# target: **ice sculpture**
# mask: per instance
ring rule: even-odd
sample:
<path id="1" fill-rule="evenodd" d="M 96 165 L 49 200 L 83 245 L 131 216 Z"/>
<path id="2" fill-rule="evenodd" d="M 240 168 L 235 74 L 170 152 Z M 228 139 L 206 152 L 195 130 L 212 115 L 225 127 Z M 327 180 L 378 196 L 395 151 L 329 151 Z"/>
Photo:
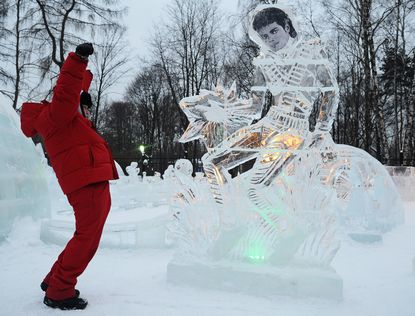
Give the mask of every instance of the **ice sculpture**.
<path id="1" fill-rule="evenodd" d="M 138 162 L 133 161 L 135 162 L 131 162 L 129 166 L 126 167 L 126 171 L 130 178 L 131 177 L 133 180 L 133 181 L 138 179 L 140 171 L 140 168 L 138 166 Z"/>
<path id="2" fill-rule="evenodd" d="M 8 233 L 15 218 L 25 216 L 30 216 L 34 218 L 41 218 L 50 216 L 50 208 L 48 188 L 44 168 L 41 162 L 42 158 L 37 151 L 32 141 L 27 139 L 21 133 L 19 120 L 17 115 L 11 107 L 5 106 L 0 106 L 0 164 L 1 168 L 0 177 L 0 240 L 5 238 Z"/>
<path id="3" fill-rule="evenodd" d="M 253 103 L 247 100 L 241 100 L 237 98 L 236 83 L 234 83 L 230 90 L 225 90 L 220 86 L 217 87 L 215 92 L 205 90 L 201 90 L 200 95 L 189 97 L 182 100 L 180 106 L 188 118 L 190 123 L 180 140 L 182 142 L 188 142 L 201 137 L 207 149 L 211 150 L 222 142 L 225 137 L 250 124 L 254 119 L 259 118 L 261 107 L 260 103 Z"/>
<path id="4" fill-rule="evenodd" d="M 139 174 L 138 162 L 132 162 L 126 167 L 127 177 L 117 163 L 117 168 L 121 177 L 119 181 L 110 182 L 112 198 L 111 210 L 106 223 L 100 245 L 103 247 L 114 248 L 164 248 L 169 246 L 166 242 L 166 225 L 169 220 L 169 199 L 172 195 L 171 188 L 167 182 L 160 179 L 160 175 L 142 178 Z M 75 228 L 75 223 L 72 209 L 66 200 L 65 205 L 54 198 L 54 211 L 51 219 L 42 221 L 41 228 L 41 240 L 47 243 L 65 245 Z M 55 188 L 60 188 L 56 183 Z"/>
<path id="5" fill-rule="evenodd" d="M 298 28 L 289 8 L 276 4 L 258 6 L 251 14 L 250 37 L 261 47 L 260 55 L 252 61 L 257 68 L 257 78 L 249 100 L 238 100 L 234 86 L 228 91 L 221 88 L 213 92 L 204 91 L 201 95 L 183 99 L 180 105 L 191 122 L 181 140 L 186 141 L 201 138 L 209 151 L 203 158 L 204 171 L 210 184 L 210 196 L 188 179 L 177 177 L 182 189 L 177 195 L 177 201 L 181 201 L 182 211 L 175 228 L 178 236 L 179 249 L 174 261 L 169 265 L 168 278 L 173 282 L 187 279 L 189 272 L 196 281 L 207 282 L 205 275 L 212 280 L 229 282 L 235 289 L 253 286 L 257 277 L 273 279 L 279 285 L 271 288 L 274 293 L 341 297 L 341 280 L 329 267 L 339 247 L 335 232 L 338 226 L 355 238 L 363 239 L 386 231 L 402 221 L 402 207 L 398 193 L 385 168 L 364 151 L 348 146 L 334 144 L 330 134 L 338 103 L 338 87 L 325 51 L 318 39 L 303 41 L 297 32 Z M 252 270 L 244 265 L 250 262 L 260 262 L 265 267 L 284 267 L 284 271 Z M 320 108 L 314 132 L 309 129 L 309 118 L 315 102 Z M 245 164 L 251 164 L 252 168 L 232 178 L 230 171 L 242 170 Z M 272 94 L 271 108 L 263 108 L 267 93 Z M 228 267 L 239 264 L 238 272 Z M 310 273 L 304 266 L 318 269 Z M 257 271 L 268 271 L 258 276 Z"/>

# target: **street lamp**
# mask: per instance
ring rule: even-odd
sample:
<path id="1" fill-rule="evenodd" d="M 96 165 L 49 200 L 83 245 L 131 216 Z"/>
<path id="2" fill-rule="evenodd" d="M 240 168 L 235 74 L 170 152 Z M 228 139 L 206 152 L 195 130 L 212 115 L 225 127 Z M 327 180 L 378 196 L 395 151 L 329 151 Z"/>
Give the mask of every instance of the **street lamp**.
<path id="1" fill-rule="evenodd" d="M 148 159 L 149 157 L 145 154 L 145 150 L 146 146 L 142 144 L 142 145 L 139 146 L 139 150 L 141 153 L 141 173 L 143 177 L 144 177 L 146 173 L 146 169 L 149 163 Z"/>

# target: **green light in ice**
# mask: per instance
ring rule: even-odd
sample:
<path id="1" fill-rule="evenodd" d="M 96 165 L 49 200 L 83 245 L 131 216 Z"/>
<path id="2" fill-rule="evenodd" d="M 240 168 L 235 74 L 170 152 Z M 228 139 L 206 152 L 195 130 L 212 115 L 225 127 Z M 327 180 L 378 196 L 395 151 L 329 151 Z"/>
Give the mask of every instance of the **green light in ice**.
<path id="1" fill-rule="evenodd" d="M 249 246 L 248 247 L 245 252 L 245 257 L 250 261 L 254 263 L 260 263 L 265 261 L 265 252 L 266 250 L 263 244 L 263 242 L 259 241 L 251 241 Z"/>

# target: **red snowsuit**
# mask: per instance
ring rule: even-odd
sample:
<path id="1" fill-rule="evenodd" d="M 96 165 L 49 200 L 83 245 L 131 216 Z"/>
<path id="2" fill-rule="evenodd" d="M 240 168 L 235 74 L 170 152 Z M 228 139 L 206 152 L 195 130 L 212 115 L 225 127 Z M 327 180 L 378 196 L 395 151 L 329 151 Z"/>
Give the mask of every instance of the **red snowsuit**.
<path id="1" fill-rule="evenodd" d="M 118 179 L 116 168 L 108 145 L 97 133 L 89 120 L 83 117 L 78 111 L 84 76 L 87 77 L 86 70 L 87 62 L 81 59 L 74 53 L 70 53 L 63 65 L 50 103 L 45 101 L 41 103 L 23 103 L 21 117 L 21 127 L 24 134 L 28 137 L 32 137 L 37 134 L 41 135 L 52 166 L 55 172 L 61 187 L 74 211 L 76 223 L 76 231 L 44 280 L 48 287 L 46 294 L 49 299 L 60 300 L 70 298 L 75 295 L 74 288 L 78 277 L 85 269 L 97 250 L 103 227 L 110 208 L 111 203 L 108 180 Z"/>

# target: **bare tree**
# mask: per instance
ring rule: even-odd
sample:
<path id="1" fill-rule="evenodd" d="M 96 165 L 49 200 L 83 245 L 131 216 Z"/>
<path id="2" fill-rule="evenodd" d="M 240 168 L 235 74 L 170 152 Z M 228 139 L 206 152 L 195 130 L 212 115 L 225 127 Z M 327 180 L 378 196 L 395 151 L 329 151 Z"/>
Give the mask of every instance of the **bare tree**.
<path id="1" fill-rule="evenodd" d="M 106 28 L 115 28 L 119 27 L 117 20 L 122 16 L 124 9 L 117 7 L 119 0 L 107 0 L 103 5 L 97 0 L 68 0 L 64 1 L 52 0 L 36 0 L 36 5 L 32 10 L 32 14 L 36 22 L 32 27 L 31 32 L 38 45 L 39 52 L 43 54 L 42 62 L 43 66 L 43 71 L 47 72 L 53 64 L 60 68 L 62 65 L 69 46 L 72 47 L 86 40 L 79 35 L 94 34 L 98 29 L 102 30 Z M 78 32 L 82 29 L 82 33 Z"/>
<path id="2" fill-rule="evenodd" d="M 18 100 L 21 95 L 22 88 L 25 84 L 24 78 L 26 70 L 30 65 L 30 58 L 31 53 L 30 48 L 28 45 L 27 28 L 29 19 L 28 12 L 30 5 L 29 1 L 25 0 L 17 0 L 13 2 L 9 2 L 7 20 L 8 28 L 3 32 L 1 32 L 6 40 L 0 42 L 1 49 L 0 62 L 3 62 L 7 69 L 2 68 L 0 78 L 5 84 L 7 88 L 3 90 L 3 94 L 7 96 L 11 100 L 13 108 L 17 109 Z"/>
<path id="3" fill-rule="evenodd" d="M 168 17 L 167 22 L 158 27 L 151 43 L 153 50 L 154 63 L 160 66 L 164 74 L 165 79 L 168 84 L 173 101 L 180 116 L 180 128 L 184 129 L 187 125 L 187 119 L 179 109 L 179 102 L 183 97 L 199 94 L 201 88 L 210 88 L 218 83 L 216 81 L 220 76 L 223 63 L 217 50 L 218 44 L 221 40 L 220 27 L 220 18 L 216 0 L 202 0 L 198 1 L 188 0 L 174 0 L 172 5 L 168 6 Z M 201 155 L 198 142 L 191 144 L 184 144 L 184 157 L 196 160 L 196 156 Z"/>
<path id="4" fill-rule="evenodd" d="M 151 43 L 153 48 L 154 58 L 159 61 L 163 70 L 172 93 L 175 98 L 177 105 L 182 97 L 198 94 L 202 86 L 209 87 L 213 83 L 206 81 L 212 71 L 211 67 L 217 66 L 209 63 L 218 42 L 219 19 L 217 9 L 217 5 L 215 1 L 207 0 L 198 1 L 184 0 L 174 0 L 173 4 L 168 8 L 168 22 L 159 27 Z M 175 85 L 175 81 L 180 81 L 179 85 Z"/>
<path id="5" fill-rule="evenodd" d="M 153 157 L 164 158 L 170 155 L 176 156 L 180 154 L 176 150 L 174 139 L 180 131 L 176 131 L 179 120 L 179 115 L 174 104 L 172 98 L 168 85 L 164 80 L 164 74 L 159 65 L 152 65 L 141 70 L 128 88 L 126 96 L 128 102 L 132 103 L 136 109 L 140 134 L 140 143 L 150 145 L 149 153 L 153 155 Z"/>
<path id="6" fill-rule="evenodd" d="M 142 142 L 145 144 L 152 144 L 154 147 L 156 136 L 161 142 L 159 135 L 156 135 L 156 130 L 160 133 L 161 105 L 161 99 L 163 96 L 163 77 L 160 69 L 152 65 L 151 67 L 143 69 L 136 77 L 127 90 L 127 100 L 135 106 L 142 131 Z"/>
<path id="7" fill-rule="evenodd" d="M 362 124 L 359 123 L 358 129 L 363 130 L 363 148 L 370 153 L 374 154 L 380 161 L 387 161 L 388 155 L 386 136 L 386 127 L 384 115 L 384 110 L 379 98 L 378 69 L 377 63 L 378 57 L 378 51 L 383 42 L 381 38 L 377 37 L 385 20 L 395 11 L 395 4 L 384 5 L 381 3 L 374 4 L 373 0 L 349 0 L 338 2 L 324 0 L 323 4 L 331 21 L 340 34 L 344 42 L 343 50 L 352 57 L 356 66 L 363 75 L 363 87 L 357 87 L 361 92 L 363 96 L 363 113 L 356 112 L 362 119 Z"/>
<path id="8" fill-rule="evenodd" d="M 134 148 L 134 144 L 131 140 L 131 136 L 134 134 L 133 127 L 133 120 L 135 113 L 134 106 L 127 102 L 111 102 L 106 108 L 103 117 L 102 133 L 114 151 L 115 156 L 121 153 L 125 153 Z"/>
<path id="9" fill-rule="evenodd" d="M 111 29 L 105 29 L 103 35 L 103 41 L 95 45 L 96 47 L 94 55 L 92 57 L 92 61 L 95 71 L 94 80 L 96 87 L 96 96 L 94 120 L 95 126 L 98 126 L 99 114 L 99 109 L 100 111 L 102 101 L 110 89 L 112 87 L 118 82 L 120 78 L 124 77 L 127 73 L 129 71 L 126 66 L 130 60 L 127 55 L 128 50 L 127 45 L 123 38 L 125 30 L 124 28 L 113 28 Z"/>
<path id="10" fill-rule="evenodd" d="M 9 1 L 2 1 L 0 4 L 0 80 L 5 86 L 12 77 L 8 70 L 4 66 L 10 58 L 10 53 L 9 48 L 6 43 L 7 36 L 10 36 L 10 32 L 5 24 L 5 20 L 9 12 L 10 7 Z M 0 93 L 8 97 L 12 97 L 12 93 L 6 88 L 0 87 Z"/>
<path id="11" fill-rule="evenodd" d="M 228 85 L 235 81 L 240 92 L 246 96 L 249 95 L 251 88 L 253 85 L 255 74 L 255 68 L 252 63 L 253 58 L 257 56 L 259 51 L 258 47 L 250 39 L 247 33 L 239 40 L 231 41 L 232 45 L 225 67 L 225 78 L 224 83 Z"/>
<path id="12" fill-rule="evenodd" d="M 404 157 L 408 165 L 415 166 L 415 107 L 415 51 L 412 60 L 412 69 L 414 70 L 412 79 L 412 83 L 410 93 L 410 98 L 406 108 L 407 114 L 407 127 L 405 135 L 404 144 L 405 152 Z"/>

